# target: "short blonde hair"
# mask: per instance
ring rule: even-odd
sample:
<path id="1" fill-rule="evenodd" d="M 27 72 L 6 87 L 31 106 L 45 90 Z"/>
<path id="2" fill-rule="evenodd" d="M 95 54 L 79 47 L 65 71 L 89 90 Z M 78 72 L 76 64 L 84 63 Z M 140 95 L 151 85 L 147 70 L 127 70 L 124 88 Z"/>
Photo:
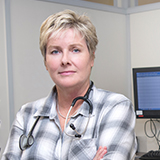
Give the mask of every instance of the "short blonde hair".
<path id="1" fill-rule="evenodd" d="M 96 34 L 96 30 L 94 26 L 88 17 L 84 15 L 79 15 L 74 12 L 75 11 L 68 10 L 64 10 L 64 11 L 54 14 L 48 17 L 42 24 L 40 30 L 40 49 L 42 54 L 44 58 L 45 61 L 46 59 L 46 49 L 47 43 L 49 38 L 52 33 L 56 32 L 58 33 L 59 31 L 67 29 L 72 28 L 79 32 L 85 40 L 88 48 L 89 53 L 94 57 L 94 52 L 96 51 L 96 47 L 98 43 L 97 35 Z"/>

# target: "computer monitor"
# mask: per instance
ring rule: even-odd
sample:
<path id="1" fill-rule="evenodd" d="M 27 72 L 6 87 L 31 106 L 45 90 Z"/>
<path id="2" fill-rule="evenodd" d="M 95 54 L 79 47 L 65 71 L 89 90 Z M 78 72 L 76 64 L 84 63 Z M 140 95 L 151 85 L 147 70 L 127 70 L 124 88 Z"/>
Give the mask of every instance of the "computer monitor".
<path id="1" fill-rule="evenodd" d="M 160 67 L 149 67 L 147 68 L 133 68 L 133 79 L 134 97 L 134 101 L 136 117 L 139 118 L 160 118 Z"/>

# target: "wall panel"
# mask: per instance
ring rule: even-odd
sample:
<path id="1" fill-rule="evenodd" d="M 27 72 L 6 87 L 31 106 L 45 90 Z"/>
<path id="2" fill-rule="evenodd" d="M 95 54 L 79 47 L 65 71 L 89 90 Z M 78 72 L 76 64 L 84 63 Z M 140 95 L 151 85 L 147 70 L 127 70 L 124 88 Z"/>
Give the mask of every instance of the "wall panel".
<path id="1" fill-rule="evenodd" d="M 0 156 L 1 158 L 1 152 L 3 152 L 4 146 L 5 146 L 8 135 L 9 129 L 9 119 L 10 121 L 9 115 L 9 111 L 8 94 L 8 88 L 7 81 L 8 83 L 7 70 L 7 64 L 6 49 L 6 45 L 5 22 L 5 7 L 4 0 L 0 0 L 0 149 L 1 147 Z"/>

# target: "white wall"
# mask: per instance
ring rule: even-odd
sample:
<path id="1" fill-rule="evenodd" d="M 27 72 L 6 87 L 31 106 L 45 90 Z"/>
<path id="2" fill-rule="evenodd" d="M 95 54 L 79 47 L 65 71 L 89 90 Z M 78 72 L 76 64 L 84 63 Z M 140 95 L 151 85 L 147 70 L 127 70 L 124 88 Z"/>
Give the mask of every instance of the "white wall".
<path id="1" fill-rule="evenodd" d="M 3 151 L 3 148 L 6 143 L 6 140 L 8 136 L 9 128 L 9 112 L 8 97 L 7 76 L 7 66 L 6 53 L 5 28 L 5 21 L 4 4 L 4 0 L 0 0 L 0 36 L 1 34 L 0 39 L 0 119 L 1 123 L 0 128 L 0 149 L 1 147 Z M 0 151 L 0 155 L 1 157 L 1 153 Z"/>
<path id="2" fill-rule="evenodd" d="M 160 66 L 160 8 L 159 10 L 149 11 L 140 13 L 132 14 L 131 14 L 130 18 L 130 22 L 131 30 L 130 28 L 131 38 L 131 64 L 132 68 L 137 67 L 145 67 Z M 145 123 L 147 119 L 143 120 L 137 120 L 135 129 L 137 134 L 141 139 L 141 151 L 157 150 L 158 146 L 155 140 L 156 139 L 151 139 L 146 137 L 144 131 L 144 123 Z M 152 135 L 149 129 L 147 130 L 150 135 Z M 159 132 L 159 127 L 158 130 Z"/>
<path id="3" fill-rule="evenodd" d="M 12 113 L 14 117 L 21 105 L 29 101 L 32 101 L 45 96 L 49 93 L 53 84 L 43 64 L 43 59 L 40 52 L 39 47 L 39 29 L 41 24 L 49 15 L 65 9 L 71 9 L 80 13 L 85 13 L 89 16 L 96 27 L 99 39 L 99 44 L 97 49 L 96 56 L 95 65 L 93 69 L 91 79 L 95 82 L 96 86 L 109 90 L 122 93 L 127 96 L 129 95 L 128 90 L 128 78 L 127 71 L 128 69 L 126 45 L 126 16 L 122 14 L 101 11 L 65 5 L 54 3 L 44 2 L 32 0 L 15 0 L 10 2 L 11 36 L 12 60 L 12 64 L 11 66 L 13 73 L 12 81 L 13 85 L 13 93 L 12 97 L 14 102 L 13 106 L 15 107 L 15 113 Z M 2 68 L 0 67 L 2 71 L 1 75 L 5 75 L 3 81 L 0 81 L 1 84 L 4 89 L 4 93 L 0 89 L 0 94 L 4 94 L 0 98 L 6 102 L 3 104 L 0 102 L 1 115 L 5 108 L 5 113 L 0 117 L 5 123 L 7 130 L 1 130 L 0 140 L 2 139 L 6 142 L 6 135 L 8 135 L 9 121 L 8 112 L 9 108 L 7 100 L 8 100 L 6 78 L 7 74 L 5 61 L 6 63 L 5 38 L 0 37 L 3 45 L 2 51 L 0 50 L 2 54 L 0 58 Z M 0 34 L 5 36 L 4 33 L 5 25 L 0 26 Z M 0 14 L 0 22 L 3 22 L 5 18 L 4 14 Z M 4 4 L 0 7 L 0 13 L 2 12 L 1 8 L 4 10 Z M 4 142 L 2 145 L 2 150 L 4 147 Z M 0 0 L 1 4 L 3 0 Z"/>

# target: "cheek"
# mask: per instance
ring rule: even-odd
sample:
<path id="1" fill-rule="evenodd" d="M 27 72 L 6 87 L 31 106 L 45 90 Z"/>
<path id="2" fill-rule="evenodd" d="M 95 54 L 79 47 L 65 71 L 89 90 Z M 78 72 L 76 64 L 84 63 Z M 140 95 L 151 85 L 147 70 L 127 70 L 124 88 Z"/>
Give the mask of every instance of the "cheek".
<path id="1" fill-rule="evenodd" d="M 82 60 L 78 59 L 77 62 L 77 64 L 78 68 L 86 71 L 86 72 L 92 68 L 94 63 L 94 61 L 92 60 L 87 60 L 87 58 Z"/>
<path id="2" fill-rule="evenodd" d="M 58 67 L 58 61 L 51 59 L 48 58 L 47 60 L 47 57 L 45 63 L 46 69 L 48 72 L 53 71 L 55 71 Z"/>

